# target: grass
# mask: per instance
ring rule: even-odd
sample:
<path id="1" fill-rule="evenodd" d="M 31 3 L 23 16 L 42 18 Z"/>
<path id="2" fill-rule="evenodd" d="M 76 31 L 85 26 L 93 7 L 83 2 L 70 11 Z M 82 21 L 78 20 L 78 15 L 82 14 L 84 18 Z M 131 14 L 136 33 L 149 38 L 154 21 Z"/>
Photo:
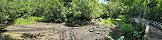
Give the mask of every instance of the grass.
<path id="1" fill-rule="evenodd" d="M 109 18 L 105 19 L 99 18 L 100 22 L 101 20 L 100 24 L 105 24 L 106 26 L 110 26 L 115 27 L 115 25 L 111 19 Z"/>
<path id="2" fill-rule="evenodd" d="M 43 20 L 43 17 L 29 17 L 27 18 L 18 18 L 15 22 L 16 25 L 21 25 L 32 24 L 37 23 L 35 22 Z"/>

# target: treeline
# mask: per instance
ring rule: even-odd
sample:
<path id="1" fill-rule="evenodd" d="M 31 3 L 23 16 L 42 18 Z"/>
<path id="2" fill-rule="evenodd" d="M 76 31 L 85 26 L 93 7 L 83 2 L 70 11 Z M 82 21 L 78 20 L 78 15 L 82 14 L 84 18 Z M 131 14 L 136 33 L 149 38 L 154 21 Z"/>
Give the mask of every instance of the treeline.
<path id="1" fill-rule="evenodd" d="M 162 12 L 162 0 L 109 0 L 108 4 L 105 5 L 107 5 L 106 10 L 108 11 L 103 13 L 109 14 L 111 14 L 107 16 L 117 17 L 115 16 L 119 17 L 119 15 L 124 15 L 126 19 L 127 18 L 131 18 L 135 17 L 144 18 L 152 20 L 154 20 L 162 22 L 161 19 L 162 21 L 162 14 L 161 16 Z"/>
<path id="2" fill-rule="evenodd" d="M 147 19 L 154 20 L 162 22 L 161 20 L 162 20 L 161 16 L 162 17 L 161 13 L 162 15 L 162 8 L 161 10 L 162 6 L 162 0 L 109 0 L 108 4 L 107 4 L 105 9 L 107 10 L 103 13 L 108 14 L 107 16 L 109 16 L 111 18 L 119 18 L 123 20 L 117 21 L 119 24 L 117 25 L 120 25 L 121 29 L 121 33 L 120 31 L 119 36 L 124 36 L 125 38 L 125 40 L 135 40 L 133 39 L 138 40 L 144 40 L 143 35 L 144 37 L 145 31 L 145 25 L 141 25 L 140 23 L 134 23 L 132 19 L 126 19 L 129 18 L 135 18 L 133 17 L 139 18 L 143 18 Z M 113 34 L 112 36 L 116 35 L 117 34 Z"/>
<path id="3" fill-rule="evenodd" d="M 32 16 L 37 17 L 43 17 L 43 21 L 48 22 L 72 22 L 79 21 L 85 19 L 90 19 L 100 17 L 100 14 L 101 16 L 103 12 L 102 7 L 98 2 L 100 0 L 0 0 L 0 20 L 1 22 L 7 20 L 13 21 L 19 19 L 17 18 L 22 18 L 27 19 Z"/>
<path id="4" fill-rule="evenodd" d="M 17 20 L 19 18 L 27 19 L 32 16 L 37 17 L 42 17 L 44 18 L 40 21 L 51 22 L 69 22 L 73 23 L 74 22 L 78 22 L 84 20 L 88 20 L 101 17 L 102 18 L 118 18 L 120 14 L 121 15 L 124 15 L 125 18 L 130 17 L 137 17 L 150 19 L 154 20 L 161 21 L 162 13 L 162 1 L 160 0 L 108 0 L 108 3 L 106 4 L 99 3 L 99 0 L 0 0 L 0 22 L 1 22 L 6 20 L 11 21 Z"/>

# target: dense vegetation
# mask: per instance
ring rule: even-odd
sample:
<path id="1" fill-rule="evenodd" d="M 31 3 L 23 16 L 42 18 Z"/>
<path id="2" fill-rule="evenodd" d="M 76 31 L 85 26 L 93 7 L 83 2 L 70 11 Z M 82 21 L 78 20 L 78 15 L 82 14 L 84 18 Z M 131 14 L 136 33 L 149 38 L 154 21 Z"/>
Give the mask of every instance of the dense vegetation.
<path id="1" fill-rule="evenodd" d="M 1 17 L 0 15 L 1 20 L 0 20 L 1 22 L 7 20 L 13 21 L 20 18 L 26 18 L 24 19 L 31 17 L 31 16 L 38 17 L 43 17 L 43 21 L 48 21 L 46 22 L 50 21 L 52 22 L 56 21 L 65 22 L 69 22 L 74 20 L 77 21 L 75 20 L 87 19 L 91 19 L 100 17 L 105 18 L 111 17 L 112 18 L 118 18 L 119 15 L 124 15 L 126 17 L 140 17 L 144 18 L 151 19 L 155 20 L 160 21 L 161 17 L 161 15 L 160 14 L 162 9 L 161 8 L 161 4 L 162 6 L 161 0 L 108 0 L 110 1 L 106 4 L 101 4 L 97 2 L 100 0 L 1 0 L 0 3 L 1 6 L 0 7 L 1 11 L 0 9 Z"/>
<path id="2" fill-rule="evenodd" d="M 5 20 L 9 20 L 13 21 L 18 19 L 20 18 L 27 19 L 31 17 L 31 16 L 38 17 L 43 17 L 43 19 L 41 20 L 36 20 L 38 21 L 53 22 L 67 22 L 76 21 L 77 23 L 77 20 L 86 19 L 90 19 L 99 17 L 102 13 L 102 9 L 100 8 L 103 8 L 99 5 L 98 1 L 88 0 L 83 1 L 79 0 L 68 1 L 64 0 L 1 0 L 1 22 Z"/>
<path id="3" fill-rule="evenodd" d="M 143 34 L 142 33 L 144 32 L 144 28 L 140 25 L 140 26 L 136 24 L 127 18 L 134 18 L 134 17 L 138 18 L 142 18 L 159 21 L 162 22 L 162 0 L 107 0 L 108 2 L 107 4 L 101 3 L 97 3 L 100 1 L 98 0 L 0 0 L 0 23 L 3 23 L 4 21 L 8 21 L 12 22 L 16 24 L 20 24 L 33 23 L 37 21 L 48 22 L 62 22 L 69 23 L 75 25 L 77 23 L 83 22 L 86 21 L 90 21 L 91 19 L 95 19 L 100 18 L 105 20 L 102 22 L 108 26 L 113 24 L 114 26 L 113 22 L 115 22 L 115 24 L 117 24 L 121 25 L 121 28 L 122 32 L 120 36 L 131 36 L 130 40 L 135 36 L 135 38 L 143 39 L 142 38 Z M 112 19 L 122 19 L 119 21 L 115 21 Z"/>

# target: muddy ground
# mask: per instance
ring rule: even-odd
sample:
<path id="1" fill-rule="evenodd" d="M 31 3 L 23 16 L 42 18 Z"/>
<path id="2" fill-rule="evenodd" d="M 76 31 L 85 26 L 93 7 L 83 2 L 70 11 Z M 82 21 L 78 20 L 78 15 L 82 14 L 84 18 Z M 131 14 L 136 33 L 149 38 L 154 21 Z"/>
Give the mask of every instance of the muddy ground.
<path id="1" fill-rule="evenodd" d="M 47 23 L 39 22 L 35 24 L 21 25 L 15 25 L 7 26 L 9 27 L 5 28 L 6 30 L 7 31 L 2 33 L 3 35 L 7 35 L 12 39 L 27 40 L 105 40 L 105 38 L 109 33 L 110 29 L 111 28 L 102 24 L 99 24 L 99 22 L 93 21 L 92 20 L 93 24 L 86 25 L 77 27 L 70 27 L 65 25 L 65 23 Z M 8 38 L 4 39 L 6 40 L 10 39 Z"/>

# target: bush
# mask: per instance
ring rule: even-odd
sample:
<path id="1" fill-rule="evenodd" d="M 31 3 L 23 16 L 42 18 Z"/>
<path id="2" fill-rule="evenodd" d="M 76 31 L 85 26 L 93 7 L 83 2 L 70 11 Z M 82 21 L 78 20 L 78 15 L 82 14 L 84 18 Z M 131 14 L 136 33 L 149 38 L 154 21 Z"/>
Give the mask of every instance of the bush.
<path id="1" fill-rule="evenodd" d="M 66 14 L 65 16 L 64 11 L 63 2 L 59 0 L 49 0 L 51 1 L 46 1 L 49 3 L 43 2 L 46 3 L 43 7 L 44 7 L 44 12 L 43 13 L 45 17 L 45 21 L 53 22 L 57 21 L 62 22 L 65 20 Z"/>
<path id="2" fill-rule="evenodd" d="M 8 20 L 13 20 L 11 21 L 18 19 L 16 18 L 21 18 L 21 17 L 25 18 L 31 16 L 34 11 L 35 7 L 31 4 L 33 4 L 33 1 L 25 0 L 1 0 L 0 4 L 1 2 L 1 13 L 4 14 L 5 14 L 5 17 L 6 15 Z"/>
<path id="3" fill-rule="evenodd" d="M 108 4 L 103 5 L 104 7 L 104 14 L 100 17 L 105 18 L 107 17 L 112 18 L 116 18 L 114 19 L 118 18 L 119 15 L 125 12 L 125 8 L 124 10 L 125 6 L 124 8 L 123 3 L 116 1 L 110 0 Z"/>
<path id="4" fill-rule="evenodd" d="M 43 18 L 44 20 L 42 21 L 49 22 L 63 22 L 70 23 L 68 22 L 72 23 L 72 22 L 76 23 L 83 20 L 87 20 L 88 18 L 88 20 L 96 18 L 103 14 L 102 5 L 101 7 L 97 0 L 84 0 L 86 1 L 78 0 L 67 1 L 63 0 L 1 0 L 0 3 L 1 3 L 0 6 L 0 10 L 1 8 L 0 13 L 1 13 L 0 17 L 1 21 L 7 20 L 11 20 L 13 21 L 18 19 L 19 17 L 20 19 L 21 20 L 26 19 L 32 16 L 39 17 L 45 17 Z"/>
<path id="5" fill-rule="evenodd" d="M 45 0 L 47 1 L 43 0 L 1 0 L 0 3 L 1 3 L 0 6 L 1 4 L 0 8 L 1 10 L 0 11 L 1 15 L 0 16 L 1 21 L 4 20 L 8 19 L 11 20 L 16 20 L 18 18 L 27 18 L 31 16 L 37 16 L 42 17 L 43 16 L 48 17 L 45 19 L 49 20 L 53 20 L 53 19 L 50 18 L 55 18 L 54 20 L 56 20 L 56 18 L 60 17 L 62 16 L 58 16 L 62 13 L 61 12 L 62 9 L 58 8 L 60 7 L 59 4 L 60 6 L 59 2 L 60 4 L 59 0 L 47 0 L 49 1 Z"/>
<path id="6" fill-rule="evenodd" d="M 74 2 L 73 0 L 73 8 L 75 8 L 77 12 L 81 12 L 81 16 L 87 18 L 91 18 L 89 19 L 94 18 L 101 17 L 99 16 L 103 14 L 102 6 L 98 3 L 98 0 L 87 0 L 83 1 L 79 0 L 75 0 Z"/>
<path id="7" fill-rule="evenodd" d="M 83 0 L 85 1 L 79 0 L 73 0 L 70 4 L 72 5 L 70 7 L 66 7 L 65 10 L 64 14 L 66 15 L 66 20 L 64 20 L 68 23 L 76 24 L 81 22 L 82 21 L 90 21 L 88 20 L 93 19 L 99 17 L 101 17 L 99 16 L 103 14 L 102 10 L 103 12 L 102 7 L 98 2 L 97 0 Z"/>
<path id="8" fill-rule="evenodd" d="M 122 23 L 121 24 L 121 28 L 123 32 L 124 33 L 129 34 L 127 35 L 132 34 L 130 33 L 134 31 L 134 26 L 132 24 Z"/>
<path id="9" fill-rule="evenodd" d="M 0 13 L 0 22 L 5 21 L 3 20 L 7 20 L 8 16 L 7 16 L 1 12 Z"/>

